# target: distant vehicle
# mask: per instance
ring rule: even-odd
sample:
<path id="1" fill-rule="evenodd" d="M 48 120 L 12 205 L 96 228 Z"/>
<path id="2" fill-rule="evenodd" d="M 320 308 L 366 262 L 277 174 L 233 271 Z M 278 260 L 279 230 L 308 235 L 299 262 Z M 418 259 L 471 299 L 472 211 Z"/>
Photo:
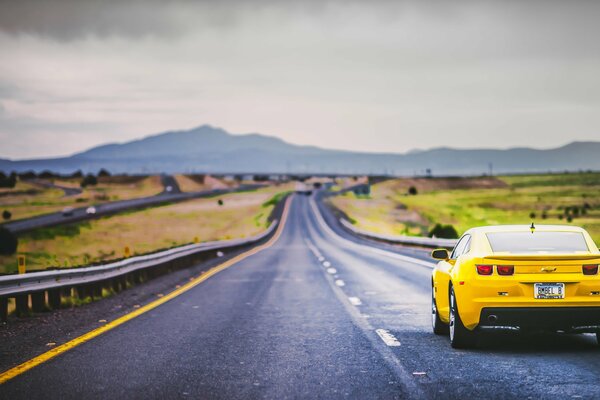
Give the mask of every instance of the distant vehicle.
<path id="1" fill-rule="evenodd" d="M 598 273 L 600 261 L 600 252 L 590 236 L 584 229 L 570 226 L 490 226 L 471 229 L 461 237 L 451 254 L 445 248 L 432 251 L 433 258 L 441 260 L 434 269 L 432 276 L 432 321 L 434 334 L 449 334 L 452 348 L 468 348 L 475 344 L 478 333 L 485 330 L 522 332 L 545 331 L 572 333 L 594 333 L 600 343 L 600 277 Z"/>
<path id="2" fill-rule="evenodd" d="M 310 186 L 304 183 L 299 181 L 300 182 L 296 182 L 295 191 L 296 193 L 306 195 L 311 195 L 312 193 L 312 189 L 311 191 Z"/>
<path id="3" fill-rule="evenodd" d="M 67 216 L 72 216 L 74 211 L 74 208 L 72 207 L 64 207 L 62 211 L 62 215 L 66 217 Z"/>
<path id="4" fill-rule="evenodd" d="M 166 186 L 166 189 L 165 187 L 166 192 L 172 192 L 173 188 L 172 186 Z"/>
<path id="5" fill-rule="evenodd" d="M 92 206 L 91 206 L 86 209 L 86 214 L 91 215 L 92 215 L 96 214 L 97 210 L 96 207 Z"/>

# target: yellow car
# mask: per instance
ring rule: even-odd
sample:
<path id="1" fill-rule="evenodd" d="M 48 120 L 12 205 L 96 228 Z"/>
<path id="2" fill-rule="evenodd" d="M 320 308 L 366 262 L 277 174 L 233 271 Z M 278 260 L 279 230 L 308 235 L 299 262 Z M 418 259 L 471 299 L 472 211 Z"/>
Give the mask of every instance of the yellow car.
<path id="1" fill-rule="evenodd" d="M 598 272 L 600 261 L 600 251 L 588 233 L 579 227 L 542 225 L 526 225 L 489 226 L 470 229 L 460 239 L 451 253 L 442 248 L 432 251 L 432 257 L 440 261 L 432 273 L 432 320 L 434 334 L 449 334 L 452 348 L 466 348 L 474 345 L 478 333 L 485 330 L 536 331 L 551 331 L 573 333 L 592 332 L 600 342 L 600 276 Z"/>

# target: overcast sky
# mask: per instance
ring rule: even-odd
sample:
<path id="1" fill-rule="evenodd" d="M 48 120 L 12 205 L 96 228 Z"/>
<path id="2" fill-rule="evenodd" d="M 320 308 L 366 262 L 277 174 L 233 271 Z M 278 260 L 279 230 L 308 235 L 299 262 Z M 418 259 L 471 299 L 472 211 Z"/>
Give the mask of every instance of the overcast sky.
<path id="1" fill-rule="evenodd" d="M 163 1 L 0 0 L 0 157 L 12 159 L 66 155 L 106 142 L 121 142 L 159 132 L 211 124 L 235 133 L 261 132 L 295 143 L 365 151 L 405 152 L 412 149 L 443 146 L 504 148 L 513 146 L 554 147 L 576 140 L 600 140 L 600 1 L 469 1 L 277 2 L 223 1 L 219 2 Z"/>

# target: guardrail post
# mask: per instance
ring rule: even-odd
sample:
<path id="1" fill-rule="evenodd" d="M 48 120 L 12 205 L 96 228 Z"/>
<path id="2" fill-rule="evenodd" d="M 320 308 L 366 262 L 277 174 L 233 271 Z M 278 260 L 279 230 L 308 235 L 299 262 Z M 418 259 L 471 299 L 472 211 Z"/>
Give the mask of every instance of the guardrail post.
<path id="1" fill-rule="evenodd" d="M 6 323 L 8 318 L 8 298 L 4 297 L 3 297 L 1 298 L 0 299 L 0 323 Z"/>
<path id="2" fill-rule="evenodd" d="M 85 285 L 81 285 L 76 287 L 77 297 L 81 300 L 82 300 L 89 296 L 89 293 L 86 286 Z"/>
<path id="3" fill-rule="evenodd" d="M 61 304 L 61 289 L 54 289 L 48 291 L 48 302 L 50 307 L 55 310 L 60 308 Z"/>
<path id="4" fill-rule="evenodd" d="M 37 313 L 46 311 L 46 305 L 45 292 L 34 292 L 36 293 L 31 293 L 32 310 Z"/>
<path id="5" fill-rule="evenodd" d="M 119 279 L 116 278 L 111 280 L 111 287 L 113 291 L 113 292 L 117 293 L 120 292 L 120 284 Z"/>
<path id="6" fill-rule="evenodd" d="M 15 297 L 16 309 L 16 315 L 19 317 L 23 317 L 28 315 L 29 313 L 29 296 L 25 294 L 26 295 L 19 295 Z"/>
<path id="7" fill-rule="evenodd" d="M 97 283 L 92 286 L 92 292 L 93 298 L 101 298 L 102 296 L 102 285 L 101 283 Z"/>

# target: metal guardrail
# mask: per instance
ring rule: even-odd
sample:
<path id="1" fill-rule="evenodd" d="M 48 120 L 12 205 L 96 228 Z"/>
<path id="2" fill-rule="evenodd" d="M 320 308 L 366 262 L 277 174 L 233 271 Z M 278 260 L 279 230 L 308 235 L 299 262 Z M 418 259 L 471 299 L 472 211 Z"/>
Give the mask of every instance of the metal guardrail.
<path id="1" fill-rule="evenodd" d="M 160 268 L 175 269 L 181 266 L 175 265 L 181 260 L 192 259 L 196 256 L 222 250 L 229 250 L 257 243 L 271 235 L 279 223 L 276 218 L 266 231 L 249 238 L 191 244 L 151 254 L 137 256 L 104 265 L 45 271 L 31 272 L 20 275 L 8 275 L 0 276 L 0 321 L 6 321 L 7 317 L 8 298 L 15 298 L 17 315 L 26 315 L 29 311 L 29 296 L 34 311 L 42 311 L 47 308 L 46 303 L 46 292 L 50 308 L 60 308 L 61 296 L 70 296 L 74 287 L 79 297 L 101 297 L 102 289 L 109 287 L 119 292 L 130 284 L 145 280 L 142 274 L 151 272 Z"/>
<path id="2" fill-rule="evenodd" d="M 399 235 L 386 235 L 370 232 L 356 227 L 346 220 L 342 218 L 340 220 L 341 225 L 352 233 L 358 235 L 377 240 L 398 244 L 418 246 L 433 248 L 452 248 L 457 244 L 457 239 L 444 239 L 440 238 L 418 237 Z"/>

